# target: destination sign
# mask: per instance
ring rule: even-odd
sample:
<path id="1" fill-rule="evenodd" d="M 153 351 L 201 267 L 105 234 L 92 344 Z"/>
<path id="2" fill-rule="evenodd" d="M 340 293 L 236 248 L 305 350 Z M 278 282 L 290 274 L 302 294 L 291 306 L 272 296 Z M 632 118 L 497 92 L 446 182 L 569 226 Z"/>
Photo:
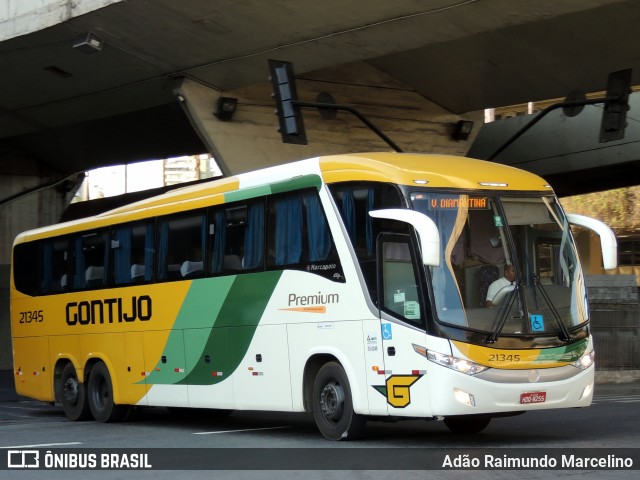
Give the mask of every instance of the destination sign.
<path id="1" fill-rule="evenodd" d="M 422 200 L 427 202 L 430 210 L 456 210 L 461 208 L 465 208 L 471 210 L 485 210 L 490 208 L 489 200 L 488 197 L 479 197 L 457 196 L 446 197 L 440 196 L 429 198 L 425 195 L 416 195 L 414 200 Z"/>

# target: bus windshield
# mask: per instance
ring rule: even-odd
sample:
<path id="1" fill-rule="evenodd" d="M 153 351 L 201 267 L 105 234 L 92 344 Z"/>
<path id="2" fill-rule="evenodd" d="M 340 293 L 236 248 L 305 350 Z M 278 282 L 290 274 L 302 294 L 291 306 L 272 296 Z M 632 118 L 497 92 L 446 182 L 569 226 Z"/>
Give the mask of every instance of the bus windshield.
<path id="1" fill-rule="evenodd" d="M 438 227 L 441 238 L 441 259 L 439 267 L 431 267 L 430 273 L 437 318 L 441 322 L 488 333 L 495 342 L 498 335 L 557 335 L 567 342 L 570 338 L 570 329 L 589 320 L 584 282 L 567 219 L 553 196 L 530 197 L 486 194 L 435 193 L 425 190 L 411 190 L 410 199 L 412 208 L 430 217 Z"/>

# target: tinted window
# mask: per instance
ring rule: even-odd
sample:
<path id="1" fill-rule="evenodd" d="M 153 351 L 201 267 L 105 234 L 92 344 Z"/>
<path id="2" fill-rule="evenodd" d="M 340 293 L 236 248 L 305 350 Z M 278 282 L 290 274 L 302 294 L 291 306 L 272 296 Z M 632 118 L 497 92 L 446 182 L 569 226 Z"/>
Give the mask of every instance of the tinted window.
<path id="1" fill-rule="evenodd" d="M 311 190 L 304 192 L 298 192 L 270 198 L 269 207 L 268 236 L 268 266 L 272 268 L 281 268 L 298 269 L 318 274 L 334 280 L 345 281 L 335 247 L 335 245 L 316 190 Z"/>
<path id="2" fill-rule="evenodd" d="M 108 249 L 107 247 L 108 235 L 106 231 L 97 231 L 99 232 L 82 233 L 72 238 L 71 244 L 72 258 L 71 271 L 73 272 L 71 285 L 73 289 L 100 288 L 107 285 L 108 269 Z"/>
<path id="3" fill-rule="evenodd" d="M 113 259 L 112 268 L 113 282 L 116 286 L 147 281 L 151 281 L 153 277 L 154 243 L 154 231 L 152 222 L 117 226 L 113 229 L 112 234 L 111 246 Z"/>
<path id="4" fill-rule="evenodd" d="M 206 215 L 202 212 L 162 217 L 158 224 L 159 233 L 158 252 L 158 279 L 163 280 L 174 280 L 184 278 L 192 278 L 204 275 L 204 257 L 206 234 Z"/>
<path id="5" fill-rule="evenodd" d="M 28 295 L 36 295 L 40 288 L 38 278 L 38 274 L 40 270 L 38 259 L 39 259 L 39 245 L 35 242 L 30 242 L 17 245 L 14 250 L 13 257 L 13 266 L 14 284 L 16 289 L 21 292 Z"/>
<path id="6" fill-rule="evenodd" d="M 336 184 L 329 186 L 357 256 L 367 287 L 374 302 L 377 296 L 375 245 L 377 236 L 380 232 L 385 231 L 404 233 L 408 230 L 407 225 L 396 222 L 374 219 L 367 213 L 372 210 L 395 208 L 404 208 L 399 192 L 395 186 L 381 183 L 373 183 L 369 184 Z"/>
<path id="7" fill-rule="evenodd" d="M 209 229 L 210 235 L 210 266 L 212 274 L 231 274 L 246 271 L 255 271 L 263 269 L 264 263 L 264 233 L 265 227 L 264 204 L 261 200 L 247 204 L 236 204 L 213 209 L 210 216 L 211 222 Z"/>

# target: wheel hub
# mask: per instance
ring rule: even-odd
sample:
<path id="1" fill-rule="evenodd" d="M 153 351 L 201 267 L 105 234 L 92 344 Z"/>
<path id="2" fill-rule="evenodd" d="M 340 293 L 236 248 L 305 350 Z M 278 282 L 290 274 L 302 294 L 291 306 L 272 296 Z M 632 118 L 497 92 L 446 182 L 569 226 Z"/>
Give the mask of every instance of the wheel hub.
<path id="1" fill-rule="evenodd" d="M 78 400 L 78 381 L 72 378 L 68 378 L 64 385 L 64 396 L 67 402 L 71 405 L 75 405 Z"/>
<path id="2" fill-rule="evenodd" d="M 324 386 L 321 392 L 320 399 L 320 405 L 323 416 L 330 421 L 336 423 L 340 420 L 343 414 L 345 397 L 343 387 L 338 383 L 334 381 Z"/>

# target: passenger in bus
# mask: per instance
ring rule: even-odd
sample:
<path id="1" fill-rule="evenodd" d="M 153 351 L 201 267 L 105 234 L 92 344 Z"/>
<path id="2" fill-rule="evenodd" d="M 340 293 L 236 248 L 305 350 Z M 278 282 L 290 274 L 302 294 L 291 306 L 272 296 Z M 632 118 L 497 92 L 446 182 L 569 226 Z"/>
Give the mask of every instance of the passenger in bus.
<path id="1" fill-rule="evenodd" d="M 492 283 L 488 288 L 486 300 L 486 307 L 494 307 L 499 306 L 506 296 L 507 293 L 512 291 L 514 287 L 515 275 L 515 271 L 513 265 L 506 264 L 504 268 L 503 276 Z"/>

